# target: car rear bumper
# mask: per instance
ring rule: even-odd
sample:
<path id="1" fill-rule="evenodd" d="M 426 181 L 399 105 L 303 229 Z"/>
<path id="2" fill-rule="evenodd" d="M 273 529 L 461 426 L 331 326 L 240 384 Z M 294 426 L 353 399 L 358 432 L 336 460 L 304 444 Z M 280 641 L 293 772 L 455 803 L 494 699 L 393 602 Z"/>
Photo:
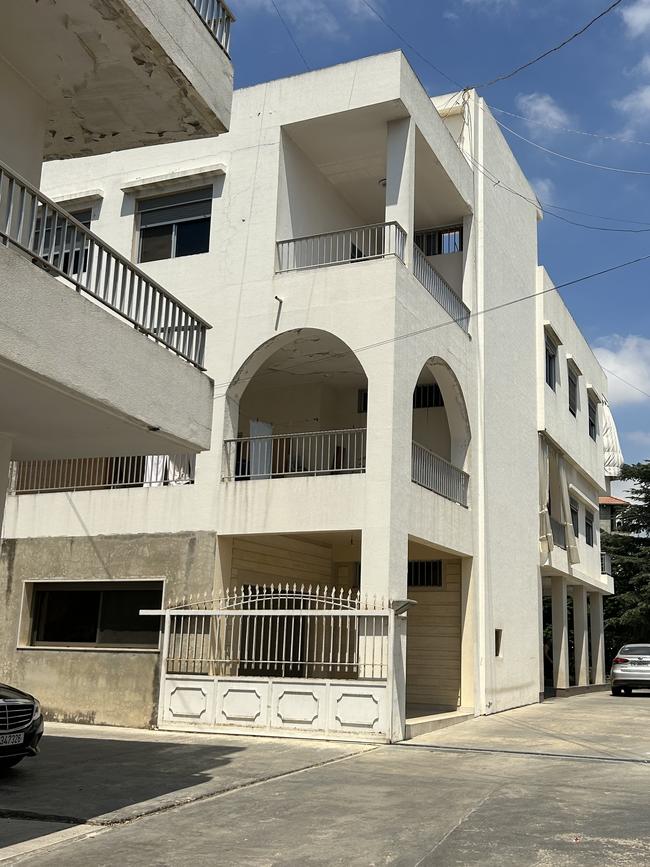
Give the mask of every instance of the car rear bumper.
<path id="1" fill-rule="evenodd" d="M 4 745 L 0 746 L 0 759 L 28 756 L 35 756 L 38 752 L 38 746 L 43 734 L 44 728 L 44 722 L 41 714 L 33 720 L 27 728 L 14 732 L 9 732 L 5 734 L 25 734 L 23 743 L 14 745 Z"/>

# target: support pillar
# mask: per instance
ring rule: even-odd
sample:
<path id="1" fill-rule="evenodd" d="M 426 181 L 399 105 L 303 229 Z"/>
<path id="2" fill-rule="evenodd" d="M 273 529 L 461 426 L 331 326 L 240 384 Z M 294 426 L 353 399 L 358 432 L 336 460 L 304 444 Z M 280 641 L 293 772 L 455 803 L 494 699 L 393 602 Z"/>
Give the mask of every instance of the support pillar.
<path id="1" fill-rule="evenodd" d="M 416 128 L 412 117 L 391 121 L 387 125 L 386 174 L 386 193 L 385 222 L 397 221 L 407 234 L 405 254 L 405 265 L 411 266 L 414 237 L 415 190 L 415 148 Z"/>
<path id="2" fill-rule="evenodd" d="M 9 473 L 12 451 L 12 444 L 10 439 L 0 433 L 0 542 L 3 537 L 3 524 L 5 504 L 9 483 Z"/>
<path id="3" fill-rule="evenodd" d="M 570 686 L 569 671 L 567 600 L 567 586 L 566 579 L 561 576 L 553 576 L 551 580 L 552 588 L 552 617 L 554 685 L 556 689 L 566 689 Z"/>
<path id="4" fill-rule="evenodd" d="M 589 655 L 588 624 L 587 593 L 584 586 L 578 586 L 573 589 L 573 605 L 575 672 L 575 682 L 577 686 L 589 686 Z"/>
<path id="5" fill-rule="evenodd" d="M 591 592 L 589 597 L 591 636 L 592 679 L 594 684 L 605 684 L 604 634 L 603 603 L 602 594 L 598 592 Z"/>

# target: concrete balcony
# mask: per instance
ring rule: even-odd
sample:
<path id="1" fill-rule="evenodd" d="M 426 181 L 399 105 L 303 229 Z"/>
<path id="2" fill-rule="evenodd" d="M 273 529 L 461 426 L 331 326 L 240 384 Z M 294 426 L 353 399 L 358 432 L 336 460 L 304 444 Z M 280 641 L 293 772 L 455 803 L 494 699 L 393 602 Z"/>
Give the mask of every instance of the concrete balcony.
<path id="1" fill-rule="evenodd" d="M 467 507 L 468 501 L 469 475 L 446 460 L 418 443 L 412 442 L 412 481 L 417 484 L 455 503 Z"/>
<path id="2" fill-rule="evenodd" d="M 84 156 L 155 143 L 171 142 L 221 133 L 229 128 L 232 94 L 232 67 L 228 52 L 232 14 L 222 0 L 59 0 L 45 3 L 5 0 L 0 38 L 0 57 L 41 97 L 45 157 L 52 158 Z"/>
<path id="3" fill-rule="evenodd" d="M 16 460 L 131 454 L 195 453 L 209 447 L 212 413 L 212 382 L 202 371 L 207 323 L 45 196 L 0 164 L 0 401 L 4 409 L 1 433 L 13 443 L 11 455 Z"/>

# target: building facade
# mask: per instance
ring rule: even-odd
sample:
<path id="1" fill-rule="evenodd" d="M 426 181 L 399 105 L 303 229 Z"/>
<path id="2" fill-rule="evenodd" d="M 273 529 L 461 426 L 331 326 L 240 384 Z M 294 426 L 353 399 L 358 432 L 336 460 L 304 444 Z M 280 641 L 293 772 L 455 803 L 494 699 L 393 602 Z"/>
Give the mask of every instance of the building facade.
<path id="1" fill-rule="evenodd" d="M 603 373 L 537 259 L 538 202 L 483 100 L 476 93 L 429 98 L 401 53 L 395 52 L 237 91 L 228 135 L 89 157 L 46 167 L 48 195 L 73 199 L 94 188 L 91 227 L 215 326 L 206 338 L 205 368 L 215 382 L 211 449 L 193 458 L 183 449 L 152 457 L 123 454 L 112 462 L 14 463 L 1 579 L 8 601 L 2 656 L 7 675 L 39 693 L 52 718 L 110 723 L 398 740 L 423 729 L 438 713 L 486 714 L 537 701 L 545 688 L 544 656 L 553 656 L 552 684 L 560 689 L 602 682 L 602 596 L 614 587 L 601 570 L 597 502 L 604 489 L 601 408 L 608 387 Z M 124 618 L 119 593 L 128 593 L 148 615 Z M 545 598 L 551 599 L 552 621 L 544 621 Z M 545 648 L 544 627 L 552 627 L 552 648 Z M 569 657 L 569 630 L 580 652 Z"/>

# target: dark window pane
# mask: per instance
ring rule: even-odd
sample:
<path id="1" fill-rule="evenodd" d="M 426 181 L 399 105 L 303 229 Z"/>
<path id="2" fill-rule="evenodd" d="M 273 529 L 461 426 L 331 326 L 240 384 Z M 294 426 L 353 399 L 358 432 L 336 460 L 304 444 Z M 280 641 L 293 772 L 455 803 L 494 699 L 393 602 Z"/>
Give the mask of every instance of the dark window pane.
<path id="1" fill-rule="evenodd" d="M 442 587 L 442 561 L 438 560 L 433 560 L 429 561 L 408 561 L 408 586 L 413 588 L 420 587 Z"/>
<path id="2" fill-rule="evenodd" d="M 119 645 L 135 647 L 158 647 L 160 621 L 157 617 L 142 616 L 138 613 L 142 609 L 159 609 L 162 601 L 162 590 L 159 584 L 151 588 L 103 590 L 103 595 L 98 640 L 98 644 L 112 646 Z"/>
<path id="3" fill-rule="evenodd" d="M 141 230 L 140 234 L 141 244 L 139 262 L 146 262 L 164 259 L 171 258 L 172 254 L 172 239 L 173 225 L 165 225 L 146 228 Z"/>
<path id="4" fill-rule="evenodd" d="M 177 223 L 176 257 L 184 256 L 208 252 L 209 248 L 210 222 L 210 218 L 200 220 Z"/>
<path id="5" fill-rule="evenodd" d="M 99 591 L 79 590 L 37 590 L 37 619 L 35 635 L 36 642 L 75 644 L 73 643 L 94 644 L 96 640 L 100 595 Z"/>

